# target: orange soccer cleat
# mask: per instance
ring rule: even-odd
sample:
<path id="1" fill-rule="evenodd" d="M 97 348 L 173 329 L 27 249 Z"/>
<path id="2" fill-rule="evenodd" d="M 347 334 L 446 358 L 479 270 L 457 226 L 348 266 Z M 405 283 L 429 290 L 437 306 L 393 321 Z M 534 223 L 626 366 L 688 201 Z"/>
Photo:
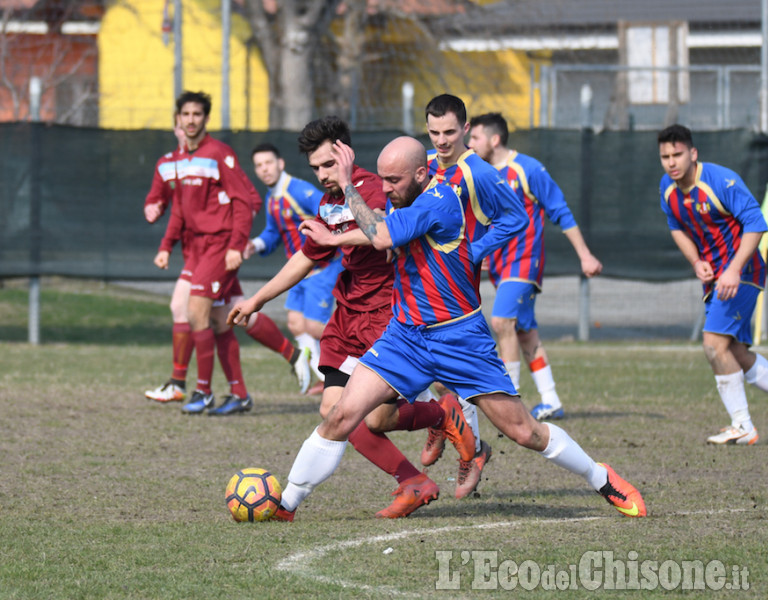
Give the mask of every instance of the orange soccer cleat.
<path id="1" fill-rule="evenodd" d="M 440 398 L 439 402 L 446 414 L 443 422 L 442 429 L 445 436 L 451 441 L 458 451 L 461 460 L 466 461 L 471 461 L 475 455 L 475 438 L 471 428 L 465 419 L 461 406 L 455 397 L 451 394 L 446 394 Z"/>
<path id="2" fill-rule="evenodd" d="M 492 447 L 486 442 L 481 439 L 481 449 L 471 461 L 465 461 L 459 460 L 459 469 L 455 494 L 456 499 L 464 498 L 476 489 L 479 483 L 485 464 L 490 460 L 492 453 Z"/>
<path id="3" fill-rule="evenodd" d="M 646 508 L 642 497 L 639 491 L 633 486 L 625 480 L 618 476 L 614 470 L 608 465 L 604 463 L 597 463 L 607 469 L 608 475 L 608 481 L 598 492 L 621 513 L 629 517 L 643 517 L 647 515 Z"/>
<path id="4" fill-rule="evenodd" d="M 406 517 L 418 508 L 438 498 L 439 493 L 439 489 L 436 483 L 429 479 L 426 474 L 422 473 L 402 482 L 392 495 L 396 497 L 390 506 L 376 513 L 376 518 L 397 518 Z"/>
<path id="5" fill-rule="evenodd" d="M 282 521 L 289 522 L 293 522 L 295 514 L 295 510 L 293 511 L 288 511 L 280 505 L 277 510 L 270 518 L 270 520 Z"/>

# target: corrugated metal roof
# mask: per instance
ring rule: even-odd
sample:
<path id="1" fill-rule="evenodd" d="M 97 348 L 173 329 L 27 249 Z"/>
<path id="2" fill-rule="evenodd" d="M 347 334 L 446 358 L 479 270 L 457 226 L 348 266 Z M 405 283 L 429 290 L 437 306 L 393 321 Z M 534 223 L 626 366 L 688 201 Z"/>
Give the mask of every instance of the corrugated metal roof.
<path id="1" fill-rule="evenodd" d="M 761 0 L 533 0 L 503 0 L 496 3 L 476 7 L 464 15 L 451 16 L 440 20 L 443 27 L 456 31 L 501 30 L 519 31 L 529 27 L 542 28 L 576 27 L 591 28 L 603 28 L 613 26 L 620 20 L 639 22 L 687 21 L 692 25 L 705 24 L 730 28 L 737 24 L 759 24 L 761 20 Z"/>

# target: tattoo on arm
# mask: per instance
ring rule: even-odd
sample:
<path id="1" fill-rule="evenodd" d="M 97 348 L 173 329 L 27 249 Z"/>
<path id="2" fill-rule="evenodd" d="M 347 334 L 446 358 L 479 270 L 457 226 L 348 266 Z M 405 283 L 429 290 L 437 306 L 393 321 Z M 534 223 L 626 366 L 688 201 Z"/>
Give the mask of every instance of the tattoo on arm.
<path id="1" fill-rule="evenodd" d="M 377 231 L 377 225 L 384 220 L 381 216 L 375 213 L 365 202 L 355 187 L 351 183 L 344 189 L 345 198 L 355 218 L 357 224 L 369 240 L 373 241 Z"/>

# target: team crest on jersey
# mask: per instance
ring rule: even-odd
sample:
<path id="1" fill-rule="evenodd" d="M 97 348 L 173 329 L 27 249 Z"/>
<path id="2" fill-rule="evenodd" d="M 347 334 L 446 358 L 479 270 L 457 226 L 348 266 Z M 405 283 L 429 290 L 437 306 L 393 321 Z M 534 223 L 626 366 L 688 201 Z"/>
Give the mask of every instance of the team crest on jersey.
<path id="1" fill-rule="evenodd" d="M 225 164 L 231 169 L 234 168 L 235 162 L 234 156 L 230 155 L 227 155 L 224 160 Z"/>
<path id="2" fill-rule="evenodd" d="M 214 281 L 213 283 L 212 281 L 211 288 L 213 293 L 216 294 L 219 292 L 220 288 L 220 284 L 218 281 Z"/>
<path id="3" fill-rule="evenodd" d="M 344 205 L 334 204 L 325 204 L 320 206 L 319 211 L 319 215 L 327 224 L 332 226 L 354 221 L 354 216 L 346 201 Z"/>
<path id="4" fill-rule="evenodd" d="M 458 184 L 451 184 L 451 187 L 459 198 L 461 198 L 463 193 L 462 187 Z"/>
<path id="5" fill-rule="evenodd" d="M 705 202 L 699 203 L 701 202 L 697 202 L 694 207 L 697 212 L 704 215 L 709 213 L 710 212 L 710 208 L 709 203 Z"/>
<path id="6" fill-rule="evenodd" d="M 289 208 L 287 208 L 282 211 L 282 217 L 285 219 L 290 219 L 292 215 L 292 210 Z"/>

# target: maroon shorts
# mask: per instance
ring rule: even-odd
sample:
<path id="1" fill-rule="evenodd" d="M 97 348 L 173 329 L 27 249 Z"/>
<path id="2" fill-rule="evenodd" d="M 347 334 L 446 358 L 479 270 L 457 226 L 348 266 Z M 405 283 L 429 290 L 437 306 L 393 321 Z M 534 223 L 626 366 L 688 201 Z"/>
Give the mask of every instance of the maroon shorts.
<path id="1" fill-rule="evenodd" d="M 349 359 L 357 359 L 363 355 L 383 333 L 392 317 L 391 305 L 385 305 L 371 311 L 361 312 L 353 310 L 337 302 L 337 306 L 323 332 L 320 342 L 321 349 L 320 366 L 327 366 L 350 374 L 352 369 L 341 368 L 345 361 Z M 355 362 L 350 360 L 348 366 Z"/>
<path id="2" fill-rule="evenodd" d="M 229 234 L 225 235 L 196 235 L 190 241 L 189 256 L 185 263 L 183 272 L 188 270 L 191 287 L 190 294 L 210 298 L 214 300 L 229 300 L 239 288 L 237 277 L 238 270 L 226 271 L 225 259 L 229 244 Z"/>

